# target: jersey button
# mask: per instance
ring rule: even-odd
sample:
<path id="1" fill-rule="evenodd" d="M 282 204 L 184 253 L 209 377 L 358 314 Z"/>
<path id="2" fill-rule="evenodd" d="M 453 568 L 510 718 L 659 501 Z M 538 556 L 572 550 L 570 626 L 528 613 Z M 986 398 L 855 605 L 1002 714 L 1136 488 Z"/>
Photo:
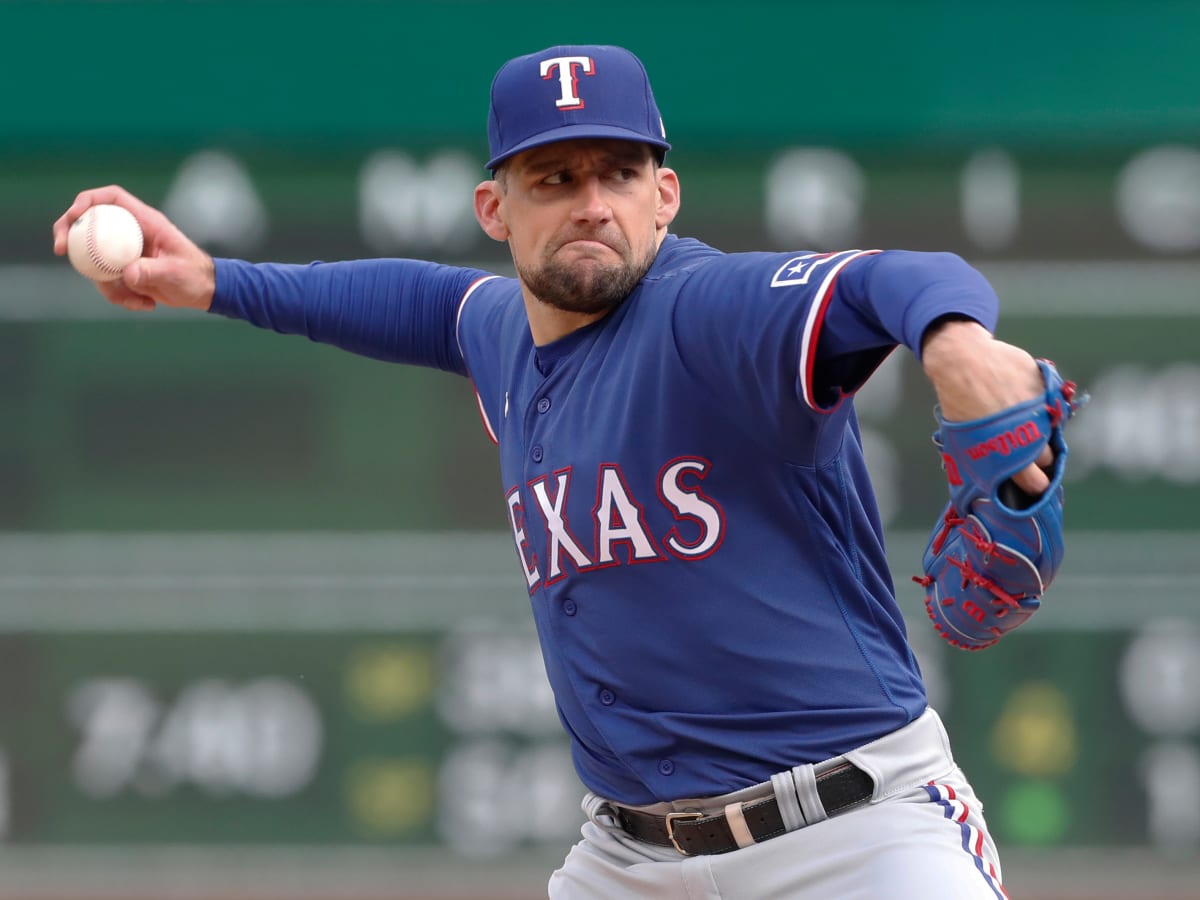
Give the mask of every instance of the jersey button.
<path id="1" fill-rule="evenodd" d="M 577 611 L 577 606 L 575 601 L 569 598 L 564 600 L 562 605 L 563 611 L 567 616 L 574 616 Z"/>
<path id="2" fill-rule="evenodd" d="M 659 762 L 658 769 L 661 775 L 668 776 L 672 775 L 675 770 L 675 765 L 671 759 L 664 759 Z"/>
<path id="3" fill-rule="evenodd" d="M 551 407 L 551 400 L 547 397 L 542 397 L 537 404 L 537 412 L 545 414 Z"/>
<path id="4" fill-rule="evenodd" d="M 615 694 L 609 689 L 605 688 L 600 691 L 599 698 L 601 703 L 606 706 L 610 706 L 614 704 L 616 700 Z"/>
<path id="5" fill-rule="evenodd" d="M 531 451 L 531 458 L 536 463 L 540 463 L 543 459 L 544 454 L 543 449 L 540 445 L 535 445 Z"/>

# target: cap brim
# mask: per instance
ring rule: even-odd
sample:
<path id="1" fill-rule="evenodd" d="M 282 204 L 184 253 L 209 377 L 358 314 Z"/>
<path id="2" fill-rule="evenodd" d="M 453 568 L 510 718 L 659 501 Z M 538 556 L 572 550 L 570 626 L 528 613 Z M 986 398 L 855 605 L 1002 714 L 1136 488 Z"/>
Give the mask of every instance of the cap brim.
<path id="1" fill-rule="evenodd" d="M 616 139 L 632 141 L 649 145 L 660 149 L 664 152 L 671 149 L 671 145 L 664 139 L 655 139 L 643 133 L 617 126 L 591 125 L 569 125 L 543 132 L 522 142 L 486 162 L 486 168 L 494 170 L 500 163 L 523 151 L 548 144 L 569 140 L 600 139 Z"/>

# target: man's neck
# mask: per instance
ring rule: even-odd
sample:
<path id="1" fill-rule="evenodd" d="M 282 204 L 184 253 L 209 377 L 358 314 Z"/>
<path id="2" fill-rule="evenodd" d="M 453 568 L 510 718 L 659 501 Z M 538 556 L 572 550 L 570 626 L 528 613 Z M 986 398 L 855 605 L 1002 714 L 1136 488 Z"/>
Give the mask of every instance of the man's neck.
<path id="1" fill-rule="evenodd" d="M 606 310 L 595 313 L 579 313 L 562 310 L 546 303 L 531 294 L 523 284 L 522 291 L 531 333 L 535 346 L 543 346 L 595 322 L 606 316 L 612 310 Z"/>

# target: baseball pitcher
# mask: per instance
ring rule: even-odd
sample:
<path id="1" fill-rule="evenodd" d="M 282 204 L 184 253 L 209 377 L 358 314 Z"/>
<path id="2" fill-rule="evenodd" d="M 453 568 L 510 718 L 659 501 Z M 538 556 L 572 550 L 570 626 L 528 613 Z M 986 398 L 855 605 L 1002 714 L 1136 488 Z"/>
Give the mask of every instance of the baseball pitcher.
<path id="1" fill-rule="evenodd" d="M 145 234 L 147 253 L 99 289 L 111 302 L 135 309 L 193 307 L 393 362 L 434 367 L 472 380 L 485 433 L 498 445 L 503 506 L 557 705 L 586 794 L 583 836 L 548 882 L 552 898 L 775 898 L 924 900 L 1004 897 L 1000 865 L 979 804 L 927 699 L 895 596 L 854 410 L 854 393 L 898 345 L 917 355 L 939 398 L 936 445 L 950 487 L 923 561 L 927 611 L 937 632 L 958 648 L 987 647 L 1032 615 L 1061 563 L 1065 424 L 1080 400 L 1051 364 L 992 337 L 999 302 L 985 279 L 955 255 L 885 250 L 725 252 L 669 232 L 680 205 L 680 179 L 664 162 L 670 146 L 644 67 L 632 53 L 612 46 L 557 46 L 505 62 L 491 87 L 489 177 L 474 190 L 475 215 L 488 236 L 509 246 L 517 277 L 414 260 L 379 259 L 296 266 L 211 258 L 155 210 L 115 185 L 82 192 L 54 226 L 56 253 L 65 253 L 67 228 L 91 205 L 113 202 L 134 212 Z"/>

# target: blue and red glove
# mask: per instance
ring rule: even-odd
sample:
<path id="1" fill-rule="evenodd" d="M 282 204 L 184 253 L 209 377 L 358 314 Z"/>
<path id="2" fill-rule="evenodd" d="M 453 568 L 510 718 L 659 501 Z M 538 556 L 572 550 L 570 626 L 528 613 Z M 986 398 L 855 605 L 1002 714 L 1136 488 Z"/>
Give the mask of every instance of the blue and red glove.
<path id="1" fill-rule="evenodd" d="M 988 647 L 1027 620 L 1039 608 L 1040 598 L 1057 573 L 1063 558 L 1063 480 L 1068 453 L 1062 427 L 1087 399 L 1046 360 L 1038 360 L 1045 384 L 1045 395 L 981 419 L 950 423 L 934 412 L 940 428 L 932 435 L 949 482 L 950 501 L 933 531 L 922 560 L 925 575 L 913 579 L 926 588 L 926 610 L 938 633 L 954 647 L 972 650 Z M 1054 454 L 1049 486 L 1039 498 L 1027 495 L 1010 478 L 1036 460 L 1048 442 Z"/>

